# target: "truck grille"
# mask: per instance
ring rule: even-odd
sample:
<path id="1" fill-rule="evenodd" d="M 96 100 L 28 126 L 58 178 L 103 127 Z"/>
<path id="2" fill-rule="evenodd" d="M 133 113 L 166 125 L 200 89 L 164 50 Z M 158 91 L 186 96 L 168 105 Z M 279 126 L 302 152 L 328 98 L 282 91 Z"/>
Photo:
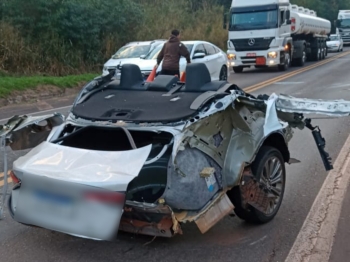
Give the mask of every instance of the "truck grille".
<path id="1" fill-rule="evenodd" d="M 341 35 L 344 42 L 350 42 L 350 34 L 349 36 L 350 33 L 342 33 Z"/>
<path id="2" fill-rule="evenodd" d="M 232 44 L 235 46 L 235 50 L 238 51 L 257 51 L 268 50 L 273 39 L 274 38 L 267 38 L 269 39 L 261 38 L 249 38 L 247 39 L 231 39 Z"/>

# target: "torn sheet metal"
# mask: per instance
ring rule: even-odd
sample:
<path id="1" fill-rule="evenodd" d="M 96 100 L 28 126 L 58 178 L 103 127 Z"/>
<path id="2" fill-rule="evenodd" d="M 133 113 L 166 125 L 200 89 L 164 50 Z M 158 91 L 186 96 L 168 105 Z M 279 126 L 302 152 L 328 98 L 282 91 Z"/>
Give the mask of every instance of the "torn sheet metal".
<path id="1" fill-rule="evenodd" d="M 226 194 L 223 194 L 218 200 L 218 201 L 201 216 L 197 219 L 196 218 L 195 222 L 202 234 L 206 233 L 209 230 L 222 219 L 233 211 L 234 207 L 232 203 Z"/>
<path id="2" fill-rule="evenodd" d="M 280 122 L 280 121 L 277 115 L 276 108 L 276 102 L 279 98 L 276 94 L 272 94 L 267 102 L 265 102 L 267 105 L 265 121 L 264 128 L 264 136 L 267 136 L 272 133 L 288 126 L 288 125 L 289 124 Z"/>
<path id="3" fill-rule="evenodd" d="M 14 170 L 25 173 L 28 173 L 36 176 L 40 176 L 92 186 L 94 186 L 115 191 L 126 191 L 128 185 L 139 173 L 150 153 L 152 146 L 150 145 L 135 150 L 114 152 L 108 151 L 97 151 L 74 148 L 57 145 L 45 141 L 23 157 L 21 157 L 14 162 Z"/>
<path id="4" fill-rule="evenodd" d="M 16 116 L 8 120 L 6 124 L 0 126 L 0 136 L 6 137 L 6 145 L 11 147 L 12 150 L 23 150 L 35 147 L 47 139 L 51 132 L 53 128 L 60 125 L 64 122 L 65 118 L 62 114 L 56 113 L 53 114 L 35 117 L 31 116 Z"/>
<path id="5" fill-rule="evenodd" d="M 285 95 L 279 95 L 276 102 L 276 106 L 277 110 L 284 112 L 294 113 L 309 114 L 320 114 L 332 116 L 350 116 L 350 101 L 340 100 L 325 100 L 317 99 L 296 98 L 291 96 Z"/>
<path id="6" fill-rule="evenodd" d="M 170 207 L 162 204 L 157 205 L 155 204 L 151 205 L 146 203 L 139 203 L 131 201 L 126 201 L 126 203 L 121 221 L 120 223 L 119 230 L 131 233 L 138 234 L 163 237 L 171 237 L 178 234 L 182 234 L 182 230 L 180 225 L 177 221 L 173 212 Z"/>

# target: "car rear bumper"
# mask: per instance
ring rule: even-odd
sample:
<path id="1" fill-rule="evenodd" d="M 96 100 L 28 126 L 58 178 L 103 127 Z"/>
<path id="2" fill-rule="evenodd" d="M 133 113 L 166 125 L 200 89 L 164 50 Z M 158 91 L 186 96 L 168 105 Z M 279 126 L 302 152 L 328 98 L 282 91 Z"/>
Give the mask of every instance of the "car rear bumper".
<path id="1" fill-rule="evenodd" d="M 12 190 L 8 204 L 10 214 L 15 221 L 30 226 L 38 227 L 88 239 L 99 240 L 112 240 L 117 233 L 120 221 L 123 214 L 123 204 L 116 206 L 102 203 L 85 201 L 84 199 L 75 198 L 74 204 L 68 205 L 59 205 L 45 204 L 34 199 L 33 195 L 34 191 L 30 188 L 18 188 Z M 78 188 L 77 192 L 82 192 Z"/>

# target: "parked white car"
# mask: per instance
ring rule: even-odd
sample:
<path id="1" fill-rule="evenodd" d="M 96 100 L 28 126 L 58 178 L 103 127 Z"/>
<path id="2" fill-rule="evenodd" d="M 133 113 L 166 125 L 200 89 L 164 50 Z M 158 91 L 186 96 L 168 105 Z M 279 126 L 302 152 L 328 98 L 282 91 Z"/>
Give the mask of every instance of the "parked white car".
<path id="1" fill-rule="evenodd" d="M 148 41 L 132 42 L 120 48 L 104 65 L 102 75 L 108 75 L 109 71 L 115 69 L 119 65 L 127 63 L 137 63 L 155 48 L 163 43 L 167 40 L 154 40 L 152 41 Z"/>
<path id="2" fill-rule="evenodd" d="M 332 34 L 334 35 L 330 35 L 329 39 L 327 40 L 327 44 L 328 52 L 334 52 L 334 51 L 338 52 L 343 51 L 343 40 L 341 36 L 336 34 Z"/>
<path id="3" fill-rule="evenodd" d="M 227 80 L 229 75 L 228 65 L 228 59 L 226 53 L 219 48 L 213 44 L 208 42 L 202 41 L 182 41 L 189 51 L 191 55 L 191 59 L 192 63 L 204 63 L 207 67 L 210 73 L 212 81 L 217 80 Z M 157 62 L 157 57 L 163 46 L 163 44 L 159 45 L 145 57 L 143 59 L 135 60 L 131 62 L 123 62 L 123 64 L 130 63 L 137 64 L 140 68 L 143 75 L 146 80 L 153 69 Z M 180 72 L 185 72 L 187 63 L 186 58 L 182 57 L 180 60 Z M 157 70 L 158 75 L 162 68 L 162 62 Z M 120 72 L 117 72 L 117 79 L 121 78 L 120 77 Z"/>
<path id="4" fill-rule="evenodd" d="M 229 63 L 228 58 L 226 53 L 219 48 L 213 44 L 205 41 L 182 41 L 182 43 L 186 45 L 190 53 L 191 61 L 193 63 L 204 63 L 207 67 L 210 73 L 211 79 L 212 81 L 219 80 L 227 80 L 229 75 Z M 180 60 L 180 73 L 185 72 L 187 63 L 186 58 L 182 57 Z M 157 74 L 161 71 L 162 66 L 162 62 L 157 70 Z"/>

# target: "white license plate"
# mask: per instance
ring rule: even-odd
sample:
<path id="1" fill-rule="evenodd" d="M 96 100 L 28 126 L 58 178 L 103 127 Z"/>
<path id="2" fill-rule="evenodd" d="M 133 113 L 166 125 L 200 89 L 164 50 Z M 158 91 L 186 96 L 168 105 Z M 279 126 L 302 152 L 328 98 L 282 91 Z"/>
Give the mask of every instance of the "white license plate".
<path id="1" fill-rule="evenodd" d="M 250 57 L 256 57 L 256 53 L 247 53 L 247 55 L 245 56 Z"/>
<path id="2" fill-rule="evenodd" d="M 33 191 L 33 196 L 35 200 L 35 204 L 34 208 L 37 212 L 41 214 L 45 214 L 49 216 L 54 216 L 57 218 L 67 218 L 72 216 L 73 210 L 73 199 L 69 197 L 58 194 L 56 194 L 46 191 L 38 190 Z"/>

